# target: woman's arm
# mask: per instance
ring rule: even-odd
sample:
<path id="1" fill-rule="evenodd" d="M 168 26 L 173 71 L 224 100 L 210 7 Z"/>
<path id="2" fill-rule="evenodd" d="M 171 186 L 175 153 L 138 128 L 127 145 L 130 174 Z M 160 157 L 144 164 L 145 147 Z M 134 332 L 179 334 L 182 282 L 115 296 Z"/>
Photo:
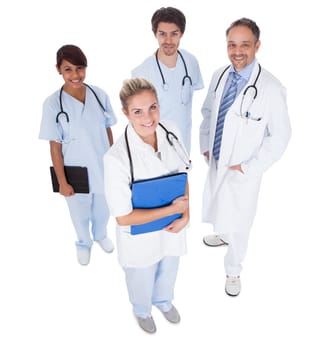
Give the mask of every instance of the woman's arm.
<path id="1" fill-rule="evenodd" d="M 175 233 L 179 232 L 184 228 L 186 227 L 189 222 L 190 217 L 189 202 L 189 184 L 187 180 L 186 189 L 186 196 L 188 199 L 188 206 L 186 210 L 183 213 L 182 217 L 175 220 L 169 225 L 168 226 L 164 228 L 164 230 Z"/>
<path id="2" fill-rule="evenodd" d="M 109 145 L 112 146 L 113 144 L 113 135 L 112 131 L 110 127 L 106 128 L 107 135 L 108 137 Z"/>
<path id="3" fill-rule="evenodd" d="M 188 182 L 187 182 L 185 195 L 177 198 L 169 205 L 164 207 L 149 209 L 134 209 L 128 214 L 124 216 L 120 216 L 116 218 L 117 223 L 122 226 L 135 225 L 142 224 L 175 214 L 182 214 L 182 218 L 176 220 L 171 224 L 164 229 L 171 232 L 178 232 L 184 227 L 185 227 L 189 220 L 189 195 Z"/>
<path id="4" fill-rule="evenodd" d="M 58 180 L 59 186 L 59 190 L 60 194 L 66 196 L 70 196 L 74 194 L 74 190 L 73 188 L 67 181 L 64 170 L 64 162 L 62 152 L 62 144 L 55 141 L 50 141 L 50 149 L 51 157 L 54 169 Z"/>

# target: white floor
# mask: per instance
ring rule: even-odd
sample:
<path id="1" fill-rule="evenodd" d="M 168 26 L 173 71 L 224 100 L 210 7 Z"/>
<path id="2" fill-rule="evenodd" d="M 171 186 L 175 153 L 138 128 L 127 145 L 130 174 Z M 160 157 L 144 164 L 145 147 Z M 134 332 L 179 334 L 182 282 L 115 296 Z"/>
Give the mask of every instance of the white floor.
<path id="1" fill-rule="evenodd" d="M 320 223 L 320 211 L 315 208 L 313 226 L 306 229 L 312 211 L 303 204 L 307 201 L 307 189 L 299 188 L 299 195 L 305 198 L 304 202 L 299 200 L 294 182 L 289 183 L 284 175 L 291 167 L 292 151 L 288 151 L 286 156 L 265 175 L 260 197 L 258 212 L 251 236 L 249 248 L 242 275 L 242 293 L 234 299 L 224 293 L 223 257 L 226 248 L 212 248 L 204 246 L 202 242 L 203 235 L 212 231 L 209 225 L 200 223 L 200 209 L 201 177 L 205 164 L 197 159 L 198 166 L 191 172 L 191 225 L 188 231 L 188 253 L 181 261 L 174 302 L 181 314 L 182 320 L 179 325 L 170 325 L 156 309 L 153 313 L 157 326 L 157 334 L 147 335 L 136 325 L 127 296 L 123 272 L 117 262 L 117 253 L 105 254 L 98 245 L 94 245 L 90 265 L 85 268 L 77 264 L 74 244 L 75 236 L 65 202 L 59 195 L 50 193 L 48 168 L 41 170 L 38 186 L 40 190 L 12 201 L 5 203 L 5 214 L 3 221 L 9 229 L 2 236 L 0 261 L 1 290 L 0 311 L 1 327 L 0 348 L 5 350 L 30 348 L 36 350 L 79 349 L 123 349 L 130 347 L 141 349 L 177 349 L 190 347 L 208 349 L 291 349 L 296 348 L 323 349 L 322 320 L 324 310 L 322 274 L 323 258 L 323 233 L 316 229 Z M 115 240 L 113 217 L 109 223 L 110 236 Z M 277 189 L 273 183 L 284 184 Z M 303 216 L 302 208 L 308 212 Z"/>

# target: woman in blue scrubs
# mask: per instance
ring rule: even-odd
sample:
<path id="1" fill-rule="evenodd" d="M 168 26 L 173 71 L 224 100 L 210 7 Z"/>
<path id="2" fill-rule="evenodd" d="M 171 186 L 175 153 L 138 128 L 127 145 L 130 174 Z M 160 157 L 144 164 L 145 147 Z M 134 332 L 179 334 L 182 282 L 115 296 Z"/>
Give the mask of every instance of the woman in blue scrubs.
<path id="1" fill-rule="evenodd" d="M 40 129 L 39 138 L 50 141 L 50 152 L 53 165 L 59 184 L 59 191 L 66 199 L 77 237 L 76 245 L 78 262 L 82 265 L 89 264 L 92 244 L 95 240 L 104 251 L 110 253 L 115 248 L 112 242 L 107 236 L 107 225 L 109 217 L 109 212 L 104 193 L 103 172 L 103 156 L 113 143 L 113 136 L 111 128 L 117 121 L 108 96 L 102 89 L 94 86 L 89 86 L 84 83 L 86 76 L 87 58 L 79 47 L 72 45 L 64 45 L 57 52 L 56 68 L 63 78 L 64 84 L 61 90 L 57 90 L 44 101 L 42 119 Z M 73 187 L 68 183 L 64 171 L 64 166 L 78 166 L 87 167 L 89 179 L 89 193 L 76 193 Z"/>

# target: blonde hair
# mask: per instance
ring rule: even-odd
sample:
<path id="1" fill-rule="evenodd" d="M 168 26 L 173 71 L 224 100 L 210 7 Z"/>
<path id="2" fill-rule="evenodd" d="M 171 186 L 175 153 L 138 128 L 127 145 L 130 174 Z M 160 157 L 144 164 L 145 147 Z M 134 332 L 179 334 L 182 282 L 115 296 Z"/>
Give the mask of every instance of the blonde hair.
<path id="1" fill-rule="evenodd" d="M 138 94 L 143 91 L 151 91 L 155 96 L 157 100 L 157 92 L 155 88 L 152 83 L 149 82 L 149 81 L 142 78 L 133 78 L 131 79 L 124 80 L 123 85 L 120 91 L 119 96 L 123 109 L 127 110 L 128 108 L 128 99 L 133 96 Z"/>

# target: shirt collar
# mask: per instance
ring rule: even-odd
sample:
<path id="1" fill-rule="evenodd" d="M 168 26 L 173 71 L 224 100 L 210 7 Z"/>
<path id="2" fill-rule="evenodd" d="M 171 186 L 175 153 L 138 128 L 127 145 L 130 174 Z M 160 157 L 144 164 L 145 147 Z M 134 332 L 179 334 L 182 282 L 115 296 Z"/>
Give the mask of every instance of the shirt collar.
<path id="1" fill-rule="evenodd" d="M 130 139 L 132 143 L 135 143 L 138 150 L 141 149 L 150 152 L 155 152 L 153 147 L 150 145 L 144 142 L 134 129 L 133 125 L 129 121 L 128 128 L 128 132 L 127 134 Z M 160 151 L 160 147 L 166 137 L 164 137 L 165 132 L 164 131 L 159 125 L 156 129 L 157 136 L 158 148 Z"/>
<path id="2" fill-rule="evenodd" d="M 256 59 L 254 59 L 251 63 L 242 70 L 239 72 L 236 73 L 240 75 L 241 79 L 242 77 L 245 81 L 249 81 L 251 74 L 253 70 L 254 66 L 256 62 Z M 229 73 L 234 72 L 235 72 L 233 65 L 231 65 Z"/>

